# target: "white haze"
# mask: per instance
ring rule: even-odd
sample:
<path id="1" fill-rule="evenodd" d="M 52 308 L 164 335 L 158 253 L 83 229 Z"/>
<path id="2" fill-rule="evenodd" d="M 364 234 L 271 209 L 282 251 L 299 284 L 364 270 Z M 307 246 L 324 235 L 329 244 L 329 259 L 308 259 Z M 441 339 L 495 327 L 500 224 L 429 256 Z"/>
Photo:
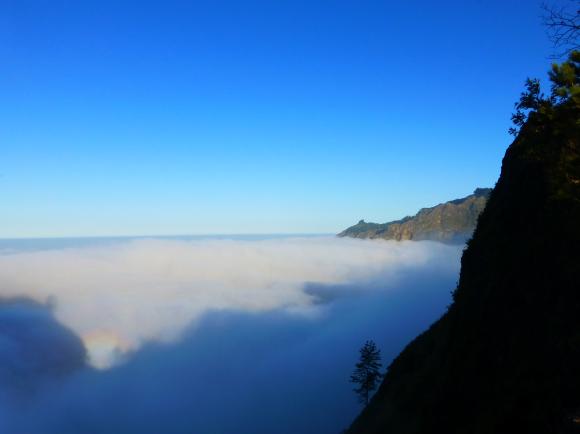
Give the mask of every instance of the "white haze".
<path id="1" fill-rule="evenodd" d="M 360 410 L 349 380 L 361 344 L 371 338 L 379 345 L 385 367 L 415 337 L 444 312 L 457 277 L 461 247 L 428 242 L 386 242 L 321 237 L 250 240 L 182 240 L 177 239 L 0 241 L 0 388 L 0 432 L 36 434 L 192 434 L 335 434 L 344 430 Z M 96 370 L 86 364 L 86 346 L 93 366 L 107 369 Z"/>
<path id="2" fill-rule="evenodd" d="M 0 255 L 0 297 L 24 296 L 53 304 L 57 319 L 80 336 L 89 352 L 90 362 L 97 367 L 106 368 L 140 348 L 144 343 L 176 341 L 187 327 L 193 327 L 207 312 L 224 311 L 255 313 L 282 309 L 294 315 L 320 315 L 321 296 L 308 290 L 309 285 L 368 287 L 371 282 L 380 282 L 381 291 L 396 288 L 403 275 L 412 275 L 414 270 L 454 275 L 457 271 L 460 248 L 434 243 L 367 241 L 328 237 L 256 240 L 192 240 L 148 239 L 121 241 L 112 244 L 6 254 Z"/>

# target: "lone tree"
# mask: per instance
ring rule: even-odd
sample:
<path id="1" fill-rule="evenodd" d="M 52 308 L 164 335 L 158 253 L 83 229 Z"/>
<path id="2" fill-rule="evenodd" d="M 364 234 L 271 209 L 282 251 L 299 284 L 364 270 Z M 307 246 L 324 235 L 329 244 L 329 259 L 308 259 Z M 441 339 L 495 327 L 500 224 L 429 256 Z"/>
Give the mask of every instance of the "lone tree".
<path id="1" fill-rule="evenodd" d="M 359 361 L 356 365 L 350 381 L 359 386 L 352 390 L 359 396 L 359 402 L 368 405 L 371 393 L 376 389 L 382 376 L 380 369 L 382 365 L 380 361 L 381 360 L 380 351 L 372 340 L 368 340 L 360 350 L 360 357 Z"/>

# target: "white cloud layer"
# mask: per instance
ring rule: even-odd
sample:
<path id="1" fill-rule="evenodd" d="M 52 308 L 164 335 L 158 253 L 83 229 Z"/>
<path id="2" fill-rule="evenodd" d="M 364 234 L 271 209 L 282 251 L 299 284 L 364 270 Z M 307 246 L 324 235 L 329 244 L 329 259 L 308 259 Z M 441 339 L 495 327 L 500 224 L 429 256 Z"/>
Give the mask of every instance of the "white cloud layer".
<path id="1" fill-rule="evenodd" d="M 320 237 L 316 238 L 285 238 L 254 241 L 228 240 L 202 240 L 188 241 L 161 239 L 149 239 L 122 241 L 114 244 L 0 255 L 0 296 L 27 296 L 39 301 L 54 300 L 56 317 L 82 337 L 88 349 L 92 364 L 99 367 L 108 367 L 118 354 L 136 350 L 146 341 L 169 341 L 178 337 L 182 331 L 205 313 L 215 310 L 238 310 L 246 312 L 260 312 L 277 309 L 286 309 L 300 313 L 316 313 L 315 297 L 305 289 L 310 284 L 337 285 L 362 285 L 381 277 L 382 289 L 395 287 L 400 276 L 415 269 L 430 269 L 447 273 L 457 269 L 460 247 L 427 242 L 387 242 Z"/>

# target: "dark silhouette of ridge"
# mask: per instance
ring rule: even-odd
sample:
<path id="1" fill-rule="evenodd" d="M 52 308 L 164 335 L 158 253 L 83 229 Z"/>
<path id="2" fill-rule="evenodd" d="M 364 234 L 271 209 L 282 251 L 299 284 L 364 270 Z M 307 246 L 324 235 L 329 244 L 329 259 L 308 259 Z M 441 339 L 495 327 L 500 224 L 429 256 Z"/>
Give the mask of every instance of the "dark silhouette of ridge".
<path id="1" fill-rule="evenodd" d="M 570 98 L 544 100 L 537 112 L 532 112 L 503 159 L 501 174 L 463 255 L 460 279 L 448 312 L 408 346 L 391 364 L 381 386 L 369 405 L 349 428 L 348 434 L 427 434 L 438 433 L 453 434 L 580 433 L 580 98 L 577 71 Z"/>

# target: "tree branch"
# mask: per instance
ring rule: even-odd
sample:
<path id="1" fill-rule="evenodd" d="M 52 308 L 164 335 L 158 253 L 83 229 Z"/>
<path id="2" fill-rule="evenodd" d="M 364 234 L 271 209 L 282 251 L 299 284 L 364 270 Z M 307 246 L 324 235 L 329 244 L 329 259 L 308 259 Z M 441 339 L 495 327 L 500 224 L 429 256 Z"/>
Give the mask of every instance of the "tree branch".
<path id="1" fill-rule="evenodd" d="M 548 35 L 554 46 L 559 52 L 552 57 L 559 58 L 564 56 L 572 51 L 580 49 L 580 0 L 572 0 L 571 3 L 575 3 L 577 6 L 559 7 L 551 6 L 545 3 L 541 6 L 544 13 L 543 18 L 543 23 L 547 30 Z"/>

